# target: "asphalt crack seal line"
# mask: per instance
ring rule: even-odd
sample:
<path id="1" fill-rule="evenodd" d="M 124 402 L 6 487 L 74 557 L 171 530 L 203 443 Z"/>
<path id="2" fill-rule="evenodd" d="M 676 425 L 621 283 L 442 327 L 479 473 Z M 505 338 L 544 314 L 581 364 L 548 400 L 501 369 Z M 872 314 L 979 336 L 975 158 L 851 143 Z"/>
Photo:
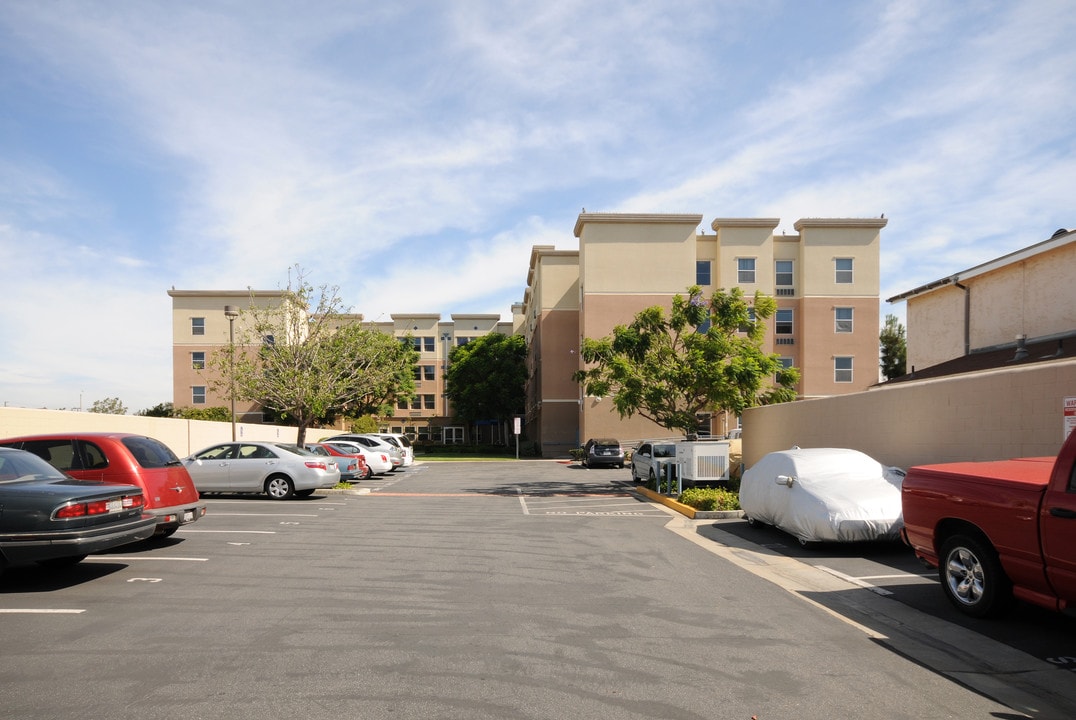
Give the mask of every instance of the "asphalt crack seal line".
<path id="1" fill-rule="evenodd" d="M 674 516 L 664 527 L 715 555 L 782 588 L 815 607 L 861 631 L 874 640 L 930 669 L 1030 717 L 1076 717 L 1076 685 L 1059 682 L 1058 667 L 957 625 L 927 614 L 807 564 L 761 547 L 714 527 L 709 530 L 717 537 L 704 537 L 697 532 L 698 526 L 714 524 L 712 520 L 692 520 L 666 508 L 667 513 Z M 827 595 L 840 610 L 812 599 L 809 595 Z"/>

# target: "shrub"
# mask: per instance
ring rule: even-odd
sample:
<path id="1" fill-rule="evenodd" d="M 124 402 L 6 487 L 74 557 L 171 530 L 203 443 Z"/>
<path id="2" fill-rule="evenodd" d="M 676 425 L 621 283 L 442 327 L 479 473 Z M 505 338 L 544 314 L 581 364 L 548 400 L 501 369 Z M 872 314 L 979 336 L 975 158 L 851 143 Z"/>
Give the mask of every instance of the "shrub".
<path id="1" fill-rule="evenodd" d="M 685 489 L 676 501 L 702 511 L 740 510 L 740 506 L 737 493 L 725 488 L 709 488 L 698 487 Z"/>

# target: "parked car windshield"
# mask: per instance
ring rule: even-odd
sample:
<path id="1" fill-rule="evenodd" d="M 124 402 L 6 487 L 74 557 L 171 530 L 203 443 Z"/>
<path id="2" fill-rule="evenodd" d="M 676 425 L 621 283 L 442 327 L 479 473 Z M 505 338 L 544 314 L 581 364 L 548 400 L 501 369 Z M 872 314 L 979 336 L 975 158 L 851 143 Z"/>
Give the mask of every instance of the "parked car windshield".
<path id="1" fill-rule="evenodd" d="M 282 444 L 274 444 L 273 447 L 301 456 L 315 456 L 316 453 L 296 445 Z"/>
<path id="2" fill-rule="evenodd" d="M 675 457 L 676 453 L 676 446 L 672 444 L 653 445 L 653 457 L 657 458 L 662 457 Z"/>

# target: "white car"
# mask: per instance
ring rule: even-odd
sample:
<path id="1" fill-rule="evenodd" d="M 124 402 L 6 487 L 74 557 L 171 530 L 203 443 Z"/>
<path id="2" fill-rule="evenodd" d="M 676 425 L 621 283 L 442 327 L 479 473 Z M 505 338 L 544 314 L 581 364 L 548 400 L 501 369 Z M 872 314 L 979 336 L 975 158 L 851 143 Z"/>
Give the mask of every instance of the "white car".
<path id="1" fill-rule="evenodd" d="M 336 442 L 340 441 L 363 445 L 367 448 L 385 453 L 389 456 L 394 469 L 404 466 L 403 453 L 399 447 L 374 434 L 352 433 L 326 438 L 325 442 Z"/>
<path id="2" fill-rule="evenodd" d="M 901 493 L 904 471 L 883 465 L 869 456 L 856 450 L 836 448 L 794 448 L 767 454 L 744 473 L 739 492 L 740 505 L 749 522 L 773 525 L 796 537 L 803 546 L 813 542 L 896 541 L 903 526 Z"/>
<path id="3" fill-rule="evenodd" d="M 390 456 L 386 452 L 379 451 L 353 441 L 326 439 L 320 444 L 328 444 L 341 451 L 351 454 L 361 454 L 365 460 L 373 475 L 382 475 L 391 471 L 393 466 Z"/>
<path id="4" fill-rule="evenodd" d="M 410 441 L 405 435 L 396 433 L 372 433 L 371 435 L 381 439 L 399 448 L 402 454 L 403 463 L 402 467 L 408 467 L 414 463 L 414 452 L 413 447 Z"/>
<path id="5" fill-rule="evenodd" d="M 340 470 L 334 459 L 316 454 L 298 446 L 281 443 L 242 441 L 213 445 L 182 460 L 199 492 L 264 493 L 273 499 L 282 500 L 308 496 L 318 489 L 331 488 L 340 482 Z"/>
<path id="6" fill-rule="evenodd" d="M 675 465 L 676 461 L 676 442 L 648 442 L 641 443 L 631 456 L 631 464 L 632 478 L 634 482 L 645 482 L 662 477 L 665 471 L 663 466 L 671 463 Z"/>

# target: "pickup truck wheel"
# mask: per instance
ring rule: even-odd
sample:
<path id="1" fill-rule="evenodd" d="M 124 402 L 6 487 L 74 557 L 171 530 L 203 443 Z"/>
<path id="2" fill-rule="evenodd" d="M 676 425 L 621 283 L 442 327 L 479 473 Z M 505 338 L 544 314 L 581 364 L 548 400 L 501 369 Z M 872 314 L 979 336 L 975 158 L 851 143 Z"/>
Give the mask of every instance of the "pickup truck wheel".
<path id="1" fill-rule="evenodd" d="M 947 539 L 942 548 L 939 575 L 942 586 L 950 600 L 958 610 L 972 617 L 988 617 L 998 614 L 1007 608 L 1012 598 L 1011 582 L 1005 574 L 993 549 L 986 543 L 973 537 L 958 535 Z"/>

